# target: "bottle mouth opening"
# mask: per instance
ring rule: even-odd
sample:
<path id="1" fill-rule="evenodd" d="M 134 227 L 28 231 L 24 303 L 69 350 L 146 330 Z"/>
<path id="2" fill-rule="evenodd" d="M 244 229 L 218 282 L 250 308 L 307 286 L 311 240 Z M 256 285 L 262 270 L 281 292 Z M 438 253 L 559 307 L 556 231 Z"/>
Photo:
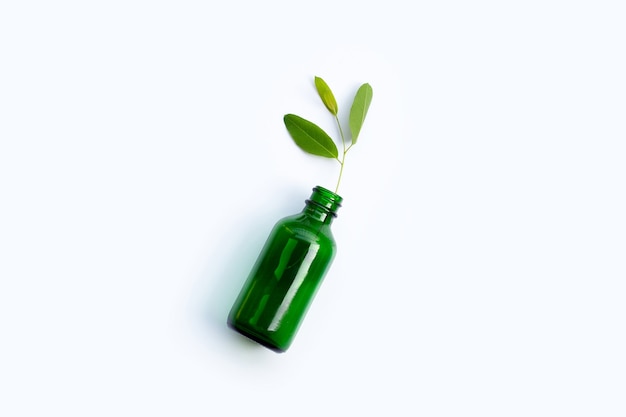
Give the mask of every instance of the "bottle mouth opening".
<path id="1" fill-rule="evenodd" d="M 343 200 L 343 198 L 338 194 L 328 189 L 321 186 L 316 186 L 312 189 L 314 193 L 314 194 L 318 193 L 330 200 L 331 200 L 337 204 L 340 205 Z"/>

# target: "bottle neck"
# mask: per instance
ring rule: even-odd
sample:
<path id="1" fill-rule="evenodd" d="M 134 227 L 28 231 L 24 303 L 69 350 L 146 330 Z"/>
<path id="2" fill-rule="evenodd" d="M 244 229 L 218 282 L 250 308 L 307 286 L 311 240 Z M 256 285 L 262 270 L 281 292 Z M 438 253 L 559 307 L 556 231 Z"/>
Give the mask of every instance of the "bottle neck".
<path id="1" fill-rule="evenodd" d="M 337 212 L 341 205 L 343 198 L 337 194 L 322 187 L 316 186 L 314 188 L 310 198 L 305 201 L 306 204 L 303 212 L 309 217 L 326 224 L 331 224 L 334 219 L 337 215 Z"/>

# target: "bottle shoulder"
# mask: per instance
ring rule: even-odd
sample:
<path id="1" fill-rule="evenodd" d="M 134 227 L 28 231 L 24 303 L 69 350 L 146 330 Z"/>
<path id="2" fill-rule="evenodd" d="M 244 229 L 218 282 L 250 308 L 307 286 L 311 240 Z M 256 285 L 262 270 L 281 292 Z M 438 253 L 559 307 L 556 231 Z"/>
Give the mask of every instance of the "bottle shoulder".
<path id="1" fill-rule="evenodd" d="M 313 220 L 303 214 L 298 214 L 281 218 L 276 224 L 274 228 L 275 233 L 287 234 L 296 239 L 323 244 L 329 244 L 335 247 L 335 242 L 330 225 L 322 222 Z"/>

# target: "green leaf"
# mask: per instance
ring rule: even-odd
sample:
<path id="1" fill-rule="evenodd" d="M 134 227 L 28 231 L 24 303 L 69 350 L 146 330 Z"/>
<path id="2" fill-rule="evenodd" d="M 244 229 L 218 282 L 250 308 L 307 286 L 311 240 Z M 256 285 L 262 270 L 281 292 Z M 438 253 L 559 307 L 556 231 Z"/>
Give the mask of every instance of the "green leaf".
<path id="1" fill-rule="evenodd" d="M 315 79 L 315 85 L 318 93 L 323 102 L 326 107 L 332 114 L 336 116 L 338 112 L 338 106 L 335 98 L 331 90 L 325 81 L 321 78 L 316 76 Z"/>
<path id="2" fill-rule="evenodd" d="M 310 154 L 330 158 L 338 158 L 338 151 L 336 145 L 327 133 L 315 124 L 294 114 L 288 114 L 283 117 L 285 125 L 294 142 L 304 151 Z"/>
<path id="3" fill-rule="evenodd" d="M 372 87 L 367 83 L 364 83 L 358 90 L 355 96 L 351 109 L 349 119 L 349 125 L 352 136 L 352 144 L 355 144 L 356 142 L 369 108 L 372 99 L 373 93 Z"/>

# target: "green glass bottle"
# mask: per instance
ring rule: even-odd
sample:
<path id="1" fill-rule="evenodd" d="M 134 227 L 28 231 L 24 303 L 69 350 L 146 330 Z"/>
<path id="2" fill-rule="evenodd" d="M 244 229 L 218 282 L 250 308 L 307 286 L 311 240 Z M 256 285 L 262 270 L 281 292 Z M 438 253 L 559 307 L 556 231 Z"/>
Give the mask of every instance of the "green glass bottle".
<path id="1" fill-rule="evenodd" d="M 305 200 L 305 207 L 301 213 L 281 219 L 273 228 L 245 284 L 228 317 L 229 326 L 249 338 L 277 352 L 284 352 L 290 346 L 317 291 L 335 256 L 336 246 L 330 227 L 343 200 L 340 196 L 322 187 L 316 186 L 309 200 Z"/>

